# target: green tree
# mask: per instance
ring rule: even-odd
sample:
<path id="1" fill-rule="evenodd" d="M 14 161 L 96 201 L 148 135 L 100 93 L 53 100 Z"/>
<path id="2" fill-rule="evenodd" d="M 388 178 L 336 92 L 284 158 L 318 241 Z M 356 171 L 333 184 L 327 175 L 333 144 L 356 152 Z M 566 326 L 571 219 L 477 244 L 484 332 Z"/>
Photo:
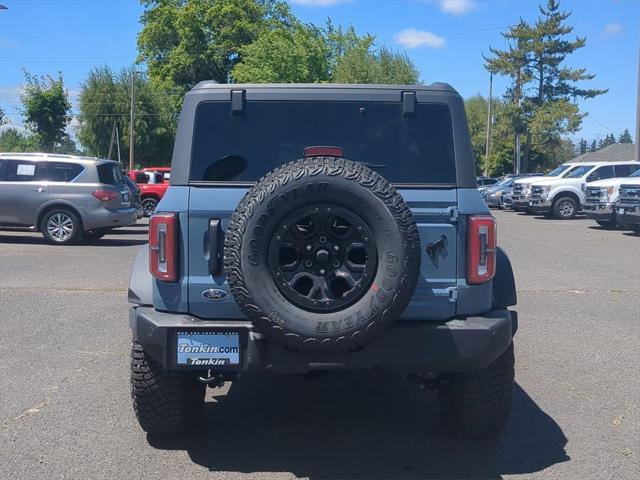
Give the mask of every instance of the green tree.
<path id="1" fill-rule="evenodd" d="M 497 176 L 513 172 L 512 156 L 513 152 L 513 130 L 511 120 L 511 105 L 499 100 L 493 100 L 492 109 L 492 122 L 489 157 L 485 157 L 486 147 L 486 127 L 488 103 L 486 99 L 480 95 L 476 95 L 465 100 L 465 109 L 468 121 L 474 155 L 476 160 L 476 173 L 481 174 L 486 170 L 489 175 Z"/>
<path id="2" fill-rule="evenodd" d="M 140 0 L 146 9 L 141 18 L 142 30 L 138 36 L 138 61 L 146 65 L 150 79 L 164 90 L 173 92 L 175 109 L 179 108 L 183 95 L 199 81 L 212 79 L 221 83 L 228 82 L 233 67 L 242 61 L 242 49 L 256 40 L 266 30 L 289 27 L 293 20 L 288 5 L 282 1 L 269 0 Z"/>
<path id="3" fill-rule="evenodd" d="M 390 84 L 418 84 L 418 70 L 406 54 L 393 51 L 385 47 L 373 50 L 373 37 L 367 37 L 354 46 L 347 48 L 343 55 L 337 58 L 331 81 L 338 83 L 362 83 L 367 84 L 371 83 Z"/>
<path id="4" fill-rule="evenodd" d="M 8 123 L 8 119 L 5 114 L 3 109 L 1 107 L 0 109 L 0 126 L 4 125 Z"/>
<path id="5" fill-rule="evenodd" d="M 40 150 L 40 140 L 38 135 L 20 131 L 14 127 L 9 127 L 0 131 L 0 151 L 7 152 L 34 152 Z"/>
<path id="6" fill-rule="evenodd" d="M 292 27 L 269 30 L 263 33 L 254 42 L 239 49 L 243 59 L 232 68 L 231 77 L 238 82 L 273 83 L 308 83 L 329 81 L 329 48 L 320 30 L 310 25 L 297 24 Z"/>
<path id="7" fill-rule="evenodd" d="M 590 152 L 594 152 L 598 150 L 597 144 L 595 139 L 594 139 L 590 145 L 589 150 Z"/>
<path id="8" fill-rule="evenodd" d="M 87 78 L 81 86 L 80 99 L 79 131 L 78 136 L 80 142 L 89 154 L 104 157 L 108 155 L 115 124 L 118 129 L 123 151 L 127 153 L 129 148 L 130 102 L 130 89 L 132 74 L 134 77 L 135 102 L 134 145 L 136 162 L 142 165 L 168 164 L 170 160 L 175 130 L 174 112 L 171 107 L 170 97 L 151 83 L 145 75 L 134 72 L 132 68 L 127 68 L 115 73 L 108 67 L 98 67 L 91 70 Z M 115 159 L 116 151 L 115 145 L 112 149 L 111 157 Z"/>
<path id="9" fill-rule="evenodd" d="M 618 142 L 622 144 L 626 143 L 628 144 L 633 143 L 633 140 L 630 133 L 628 129 L 625 129 L 620 135 L 618 141 Z"/>
<path id="10" fill-rule="evenodd" d="M 583 138 L 581 138 L 578 144 L 578 153 L 581 155 L 585 154 L 588 150 L 588 142 Z"/>
<path id="11" fill-rule="evenodd" d="M 512 77 L 511 97 L 516 98 L 517 114 L 514 122 L 516 131 L 521 130 L 526 136 L 522 159 L 522 170 L 527 171 L 530 160 L 536 167 L 558 162 L 556 156 L 563 135 L 577 131 L 585 114 L 579 111 L 577 99 L 587 99 L 603 94 L 608 90 L 582 88 L 580 82 L 593 79 L 594 75 L 588 74 L 584 68 L 571 68 L 565 65 L 567 57 L 585 45 L 586 38 L 567 39 L 573 28 L 566 23 L 571 13 L 560 11 L 558 0 L 547 0 L 546 7 L 540 6 L 540 16 L 533 26 L 522 20 L 503 35 L 512 43 L 507 50 L 490 49 L 492 56 L 487 59 L 487 69 Z"/>
<path id="12" fill-rule="evenodd" d="M 24 93 L 21 97 L 26 126 L 30 130 L 38 135 L 40 146 L 43 150 L 50 152 L 54 151 L 55 146 L 64 141 L 67 135 L 65 130 L 71 119 L 70 113 L 71 105 L 68 99 L 68 92 L 64 89 L 62 74 L 56 80 L 50 76 L 37 76 L 25 71 L 25 80 Z"/>

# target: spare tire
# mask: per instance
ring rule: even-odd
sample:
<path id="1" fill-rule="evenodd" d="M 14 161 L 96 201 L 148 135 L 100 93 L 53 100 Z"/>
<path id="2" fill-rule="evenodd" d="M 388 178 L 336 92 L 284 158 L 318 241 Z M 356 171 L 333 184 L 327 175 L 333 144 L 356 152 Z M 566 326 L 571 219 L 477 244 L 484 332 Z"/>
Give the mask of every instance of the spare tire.
<path id="1" fill-rule="evenodd" d="M 349 351 L 362 347 L 383 327 L 398 319 L 410 300 L 417 282 L 420 266 L 420 248 L 418 232 L 412 213 L 400 195 L 383 177 L 360 163 L 333 157 L 313 157 L 286 164 L 270 172 L 245 194 L 231 218 L 225 239 L 224 262 L 226 275 L 236 302 L 259 331 L 282 342 L 290 349 L 318 351 Z"/>

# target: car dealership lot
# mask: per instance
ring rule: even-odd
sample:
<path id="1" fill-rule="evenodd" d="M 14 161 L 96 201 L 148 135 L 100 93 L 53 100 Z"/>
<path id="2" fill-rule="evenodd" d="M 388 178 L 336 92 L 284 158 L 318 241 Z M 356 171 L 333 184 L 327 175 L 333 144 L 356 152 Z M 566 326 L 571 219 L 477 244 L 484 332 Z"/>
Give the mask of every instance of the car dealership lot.
<path id="1" fill-rule="evenodd" d="M 0 231 L 0 478 L 238 478 L 253 471 L 255 478 L 521 478 L 635 478 L 640 468 L 640 348 L 640 237 L 629 232 L 602 230 L 589 220 L 555 221 L 509 212 L 497 212 L 500 245 L 507 250 L 514 265 L 519 292 L 520 329 L 516 337 L 516 398 L 512 419 L 500 441 L 490 444 L 455 441 L 440 430 L 435 419 L 435 395 L 422 393 L 393 374 L 356 375 L 339 372 L 313 381 L 294 377 L 246 378 L 222 390 L 209 390 L 205 418 L 193 436 L 168 439 L 146 438 L 135 421 L 130 404 L 128 378 L 129 333 L 126 297 L 129 268 L 140 244 L 145 243 L 144 226 L 126 228 L 91 245 L 60 247 L 45 245 L 41 235 Z"/>

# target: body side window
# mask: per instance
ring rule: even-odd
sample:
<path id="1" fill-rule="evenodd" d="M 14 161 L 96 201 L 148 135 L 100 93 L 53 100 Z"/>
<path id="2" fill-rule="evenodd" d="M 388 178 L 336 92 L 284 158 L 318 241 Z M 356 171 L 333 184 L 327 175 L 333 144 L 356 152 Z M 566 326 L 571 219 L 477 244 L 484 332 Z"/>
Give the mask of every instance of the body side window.
<path id="1" fill-rule="evenodd" d="M 46 180 L 46 163 L 34 161 L 8 159 L 4 161 L 4 169 L 2 179 L 3 181 L 12 182 L 21 182 L 42 181 Z"/>

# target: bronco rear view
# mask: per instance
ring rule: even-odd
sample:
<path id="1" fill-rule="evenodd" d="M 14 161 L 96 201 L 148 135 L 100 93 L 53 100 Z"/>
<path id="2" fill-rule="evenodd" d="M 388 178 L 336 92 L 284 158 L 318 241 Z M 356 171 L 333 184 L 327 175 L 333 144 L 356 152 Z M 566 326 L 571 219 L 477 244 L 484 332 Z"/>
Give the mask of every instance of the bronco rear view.
<path id="1" fill-rule="evenodd" d="M 462 99 L 450 86 L 318 85 L 222 85 L 204 81 L 186 94 L 175 143 L 169 188 L 150 221 L 149 245 L 141 249 L 134 264 L 129 291 L 130 325 L 133 331 L 131 379 L 134 408 L 141 427 L 148 433 L 171 433 L 184 430 L 195 422 L 207 387 L 238 379 L 245 372 L 300 374 L 337 369 L 392 369 L 405 373 L 407 379 L 438 391 L 443 422 L 456 434 L 479 437 L 499 434 L 510 412 L 514 369 L 513 337 L 517 327 L 517 315 L 507 307 L 517 304 L 513 274 L 507 255 L 497 247 L 496 224 L 476 188 L 474 161 Z"/>

